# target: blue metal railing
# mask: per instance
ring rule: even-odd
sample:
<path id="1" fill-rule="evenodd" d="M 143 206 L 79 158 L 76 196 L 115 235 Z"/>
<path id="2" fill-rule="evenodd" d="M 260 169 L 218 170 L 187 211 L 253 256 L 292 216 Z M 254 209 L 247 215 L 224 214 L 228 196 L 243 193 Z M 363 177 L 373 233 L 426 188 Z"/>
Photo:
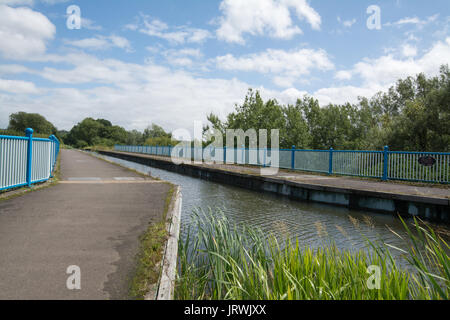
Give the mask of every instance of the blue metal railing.
<path id="1" fill-rule="evenodd" d="M 35 183 L 46 181 L 51 178 L 56 164 L 60 146 L 58 139 L 53 135 L 47 139 L 37 138 L 33 138 L 33 130 L 29 127 L 25 132 L 27 137 L 7 136 L 0 135 L 0 191 L 13 188 L 25 186 L 30 186 Z"/>
<path id="2" fill-rule="evenodd" d="M 351 176 L 377 178 L 384 180 L 399 180 L 421 182 L 441 183 L 446 184 L 450 183 L 450 153 L 424 152 L 404 152 L 390 151 L 388 147 L 381 151 L 333 150 L 304 150 L 296 149 L 294 145 L 292 149 L 280 149 L 278 168 L 304 171 Z M 155 146 L 130 146 L 116 145 L 115 150 L 120 151 L 162 156 L 171 156 L 178 158 L 209 162 L 221 163 L 254 165 L 267 167 L 272 165 L 269 161 L 272 151 L 270 149 L 222 148 L 209 147 L 205 148 L 194 148 L 189 145 L 173 147 Z"/>

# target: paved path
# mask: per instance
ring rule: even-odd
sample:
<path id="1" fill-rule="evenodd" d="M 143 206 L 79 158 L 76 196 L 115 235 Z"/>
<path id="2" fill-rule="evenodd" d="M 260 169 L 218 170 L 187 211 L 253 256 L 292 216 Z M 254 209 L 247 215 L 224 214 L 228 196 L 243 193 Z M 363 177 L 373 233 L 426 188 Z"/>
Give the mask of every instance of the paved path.
<path id="1" fill-rule="evenodd" d="M 61 167 L 62 180 L 60 184 L 49 188 L 38 190 L 13 199 L 0 202 L 0 299 L 123 299 L 127 297 L 129 280 L 133 273 L 135 263 L 134 259 L 139 247 L 138 236 L 144 232 L 150 222 L 161 220 L 169 185 L 139 175 L 128 170 L 74 150 L 62 150 Z M 81 270 L 81 290 L 68 290 L 66 286 L 68 275 L 65 270 L 72 265 L 78 265 Z"/>

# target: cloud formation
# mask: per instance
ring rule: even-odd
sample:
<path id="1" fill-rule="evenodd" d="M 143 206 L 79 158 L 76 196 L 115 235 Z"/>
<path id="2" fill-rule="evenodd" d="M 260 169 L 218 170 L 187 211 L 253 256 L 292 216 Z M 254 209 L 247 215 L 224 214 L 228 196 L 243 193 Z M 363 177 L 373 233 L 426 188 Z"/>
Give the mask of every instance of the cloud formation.
<path id="1" fill-rule="evenodd" d="M 14 8 L 0 4 L 0 36 L 1 42 L 0 49 L 0 53 L 4 58 L 11 59 L 20 59 L 25 60 L 30 59 L 37 55 L 40 55 L 46 52 L 46 46 L 48 41 L 54 38 L 56 31 L 55 27 L 46 16 L 29 8 L 25 7 Z"/>
<path id="2" fill-rule="evenodd" d="M 225 70 L 234 71 L 256 72 L 264 74 L 269 74 L 273 75 L 273 80 L 275 84 L 281 87 L 288 87 L 293 86 L 294 82 L 300 79 L 302 76 L 310 74 L 314 70 L 324 71 L 331 70 L 335 67 L 325 50 L 301 49 L 288 51 L 276 49 L 269 49 L 263 52 L 236 57 L 230 54 L 223 56 L 216 57 L 217 68 Z"/>
<path id="3" fill-rule="evenodd" d="M 186 26 L 178 26 L 172 27 L 158 19 L 153 19 L 146 15 L 141 14 L 140 16 L 136 18 L 136 22 L 125 26 L 126 29 L 134 31 L 138 31 L 149 36 L 160 38 L 168 41 L 173 44 L 194 43 L 202 43 L 212 36 L 208 30 Z"/>
<path id="4" fill-rule="evenodd" d="M 295 11 L 296 15 L 299 20 L 305 20 L 315 30 L 319 30 L 321 25 L 321 16 L 310 6 L 306 0 L 248 0 L 244 1 L 238 0 L 223 0 L 220 5 L 222 16 L 218 19 L 219 27 L 217 30 L 217 35 L 219 39 L 242 44 L 245 43 L 244 34 L 257 35 L 267 35 L 274 38 L 286 39 L 290 39 L 294 36 L 302 33 L 302 30 L 294 22 L 291 15 L 291 11 Z"/>

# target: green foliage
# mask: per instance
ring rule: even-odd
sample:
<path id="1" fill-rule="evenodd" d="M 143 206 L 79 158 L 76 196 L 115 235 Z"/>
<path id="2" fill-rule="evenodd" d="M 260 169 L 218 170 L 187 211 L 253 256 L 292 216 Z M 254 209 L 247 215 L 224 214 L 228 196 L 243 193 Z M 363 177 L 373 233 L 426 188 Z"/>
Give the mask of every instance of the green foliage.
<path id="1" fill-rule="evenodd" d="M 161 127 L 155 124 L 150 125 L 152 126 L 147 127 L 144 131 L 143 136 L 144 140 L 146 140 L 150 138 L 171 138 L 172 135 L 169 133 L 165 132 L 165 130 Z"/>
<path id="2" fill-rule="evenodd" d="M 144 137 L 145 141 L 144 145 L 153 146 L 174 146 L 178 144 L 179 142 L 175 140 L 172 139 L 172 134 L 170 133 L 165 132 L 165 130 L 161 127 L 155 124 L 152 124 L 152 125 L 145 129 L 143 135 L 143 139 Z"/>
<path id="3" fill-rule="evenodd" d="M 34 113 L 18 112 L 19 113 L 14 113 L 10 115 L 10 119 L 8 129 L 9 130 L 23 133 L 27 128 L 32 128 L 36 134 L 43 134 L 48 136 L 53 134 L 57 134 L 57 131 L 54 125 L 50 122 L 46 120 L 46 118 L 39 114 Z"/>
<path id="4" fill-rule="evenodd" d="M 86 118 L 71 129 L 71 131 L 65 134 L 65 142 L 75 147 L 80 148 L 90 147 L 94 146 L 110 148 L 117 144 L 136 145 L 158 145 L 162 146 L 175 145 L 175 141 L 172 141 L 170 133 L 165 132 L 163 128 L 154 124 L 145 129 L 143 133 L 137 130 L 127 131 L 122 127 L 114 125 L 109 121 L 104 119 L 100 119 Z"/>
<path id="5" fill-rule="evenodd" d="M 197 213 L 194 223 L 196 237 L 192 239 L 190 233 L 185 241 L 179 242 L 179 274 L 175 290 L 175 298 L 192 300 L 201 299 L 225 300 L 360 300 L 448 299 L 450 295 L 449 283 L 450 279 L 449 268 L 448 245 L 431 230 L 421 227 L 416 220 L 414 225 L 419 231 L 417 236 L 407 229 L 411 237 L 404 241 L 413 241 L 413 247 L 405 254 L 415 273 L 398 268 L 386 245 L 375 245 L 369 242 L 367 250 L 355 251 L 339 251 L 333 243 L 316 250 L 300 247 L 298 240 L 294 243 L 288 241 L 282 249 L 274 238 L 267 239 L 261 230 L 233 225 L 221 212 L 205 214 Z M 370 289 L 367 284 L 369 276 L 367 268 L 374 265 L 380 268 L 380 289 Z"/>
<path id="6" fill-rule="evenodd" d="M 91 118 L 86 118 L 81 122 L 74 126 L 69 133 L 66 134 L 65 143 L 66 143 L 78 148 L 83 148 L 88 146 L 99 145 L 111 147 L 118 143 L 122 143 L 123 144 L 127 142 L 128 135 L 125 129 L 119 126 L 113 126 L 110 121 L 102 119 L 95 120 Z"/>
<path id="7" fill-rule="evenodd" d="M 172 139 L 173 138 L 167 137 L 155 137 L 153 138 L 149 138 L 145 141 L 144 145 L 149 146 L 175 146 L 180 142 Z"/>
<path id="8" fill-rule="evenodd" d="M 12 130 L 4 129 L 0 129 L 0 135 L 11 136 L 25 136 L 25 132 L 23 132 Z M 33 133 L 33 137 L 42 138 L 49 138 L 49 136 L 50 135 L 46 134 Z"/>
<path id="9" fill-rule="evenodd" d="M 321 107 L 316 99 L 306 96 L 297 100 L 295 105 L 282 106 L 275 100 L 263 101 L 258 91 L 249 90 L 243 104 L 235 106 L 235 111 L 228 115 L 225 122 L 220 121 L 217 115 L 211 114 L 207 117 L 210 124 L 204 130 L 211 128 L 220 132 L 225 136 L 226 129 L 256 129 L 280 129 L 280 148 L 291 148 L 294 144 L 297 148 L 310 149 L 327 149 L 332 147 L 338 150 L 348 149 L 373 150 L 382 150 L 385 145 L 389 145 L 391 150 L 420 151 L 439 151 L 448 152 L 450 148 L 450 72 L 448 66 L 442 66 L 439 76 L 428 78 L 422 74 L 399 81 L 385 93 L 379 93 L 370 99 L 360 98 L 357 104 L 331 104 Z"/>

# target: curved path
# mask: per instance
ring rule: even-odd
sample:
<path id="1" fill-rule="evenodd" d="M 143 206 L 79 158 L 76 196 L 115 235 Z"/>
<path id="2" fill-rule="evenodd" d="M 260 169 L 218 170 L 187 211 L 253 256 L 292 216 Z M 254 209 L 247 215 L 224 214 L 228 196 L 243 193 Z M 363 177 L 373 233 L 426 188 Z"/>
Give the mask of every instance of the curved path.
<path id="1" fill-rule="evenodd" d="M 61 181 L 58 185 L 28 193 L 20 197 L 0 202 L 0 299 L 127 299 L 129 280 L 133 274 L 135 263 L 134 259 L 139 247 L 139 237 L 146 229 L 149 222 L 162 220 L 167 193 L 170 188 L 168 184 L 157 181 L 75 150 L 62 150 L 61 159 Z M 81 290 L 68 290 L 66 283 L 70 275 L 66 273 L 68 266 L 77 265 L 81 272 Z"/>

